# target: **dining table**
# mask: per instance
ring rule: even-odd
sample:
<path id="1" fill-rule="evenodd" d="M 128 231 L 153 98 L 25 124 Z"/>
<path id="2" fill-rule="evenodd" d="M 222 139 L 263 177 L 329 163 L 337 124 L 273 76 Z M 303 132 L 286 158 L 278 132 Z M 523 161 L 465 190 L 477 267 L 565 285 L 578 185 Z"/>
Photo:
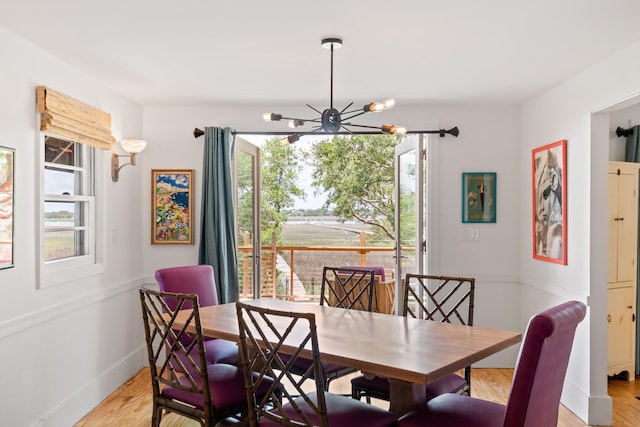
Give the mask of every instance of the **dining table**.
<path id="1" fill-rule="evenodd" d="M 404 414 L 426 400 L 425 385 L 446 375 L 457 371 L 520 342 L 522 338 L 521 333 L 509 331 L 423 320 L 407 317 L 284 300 L 264 298 L 242 302 L 279 311 L 313 313 L 315 316 L 320 357 L 323 362 L 337 364 L 359 370 L 368 375 L 387 378 L 390 384 L 390 411 L 399 414 Z M 235 302 L 199 308 L 204 337 L 217 338 L 239 341 L 239 332 Z M 183 313 L 178 313 L 175 326 L 184 326 Z"/>

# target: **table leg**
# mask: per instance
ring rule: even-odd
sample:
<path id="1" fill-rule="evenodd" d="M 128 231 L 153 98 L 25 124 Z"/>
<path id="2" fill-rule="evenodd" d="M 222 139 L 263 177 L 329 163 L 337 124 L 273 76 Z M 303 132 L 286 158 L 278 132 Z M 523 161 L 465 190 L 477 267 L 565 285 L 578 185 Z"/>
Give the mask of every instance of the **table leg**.
<path id="1" fill-rule="evenodd" d="M 417 405 L 426 402 L 426 386 L 396 379 L 390 378 L 388 380 L 390 384 L 390 412 L 399 415 L 405 414 L 411 410 Z"/>

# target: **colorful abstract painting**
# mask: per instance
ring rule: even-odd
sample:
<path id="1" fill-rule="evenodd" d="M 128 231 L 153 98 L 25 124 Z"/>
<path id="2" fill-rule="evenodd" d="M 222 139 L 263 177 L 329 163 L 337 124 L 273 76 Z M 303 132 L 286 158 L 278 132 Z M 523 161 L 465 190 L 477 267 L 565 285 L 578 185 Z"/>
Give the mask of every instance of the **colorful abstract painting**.
<path id="1" fill-rule="evenodd" d="M 194 170 L 161 170 L 153 169 L 152 174 L 152 225 L 151 244 L 193 244 L 193 206 L 192 195 Z"/>

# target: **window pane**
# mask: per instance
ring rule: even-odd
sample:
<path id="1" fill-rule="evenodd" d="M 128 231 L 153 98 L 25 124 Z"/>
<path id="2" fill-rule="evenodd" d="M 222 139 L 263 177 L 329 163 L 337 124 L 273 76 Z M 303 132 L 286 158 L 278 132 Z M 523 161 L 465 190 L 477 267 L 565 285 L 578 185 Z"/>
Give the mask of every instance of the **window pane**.
<path id="1" fill-rule="evenodd" d="M 81 149 L 81 145 L 72 142 L 60 140 L 53 137 L 45 137 L 45 162 L 71 166 L 82 166 L 81 162 L 77 161 L 80 157 L 76 155 L 76 148 Z"/>
<path id="2" fill-rule="evenodd" d="M 45 231 L 44 236 L 44 255 L 45 261 L 49 261 L 76 256 L 89 255 L 89 247 L 87 238 L 88 232 L 84 230 L 63 230 L 61 231 Z"/>
<path id="3" fill-rule="evenodd" d="M 80 185 L 76 186 L 76 182 L 81 184 L 81 172 L 72 170 L 66 170 L 57 168 L 45 167 L 45 175 L 44 180 L 45 194 L 70 195 L 75 195 L 82 194 L 82 189 Z"/>
<path id="4" fill-rule="evenodd" d="M 43 207 L 41 217 L 42 231 L 40 245 L 43 267 L 40 277 L 40 286 L 44 287 L 59 284 L 98 270 L 95 245 L 96 235 L 95 227 L 94 148 L 76 142 L 68 141 L 45 135 L 41 149 L 43 164 L 40 177 L 42 184 L 39 192 L 43 198 Z"/>
<path id="5" fill-rule="evenodd" d="M 66 228 L 71 229 L 78 226 L 87 226 L 89 215 L 89 202 L 85 201 L 54 202 L 50 201 L 45 201 L 44 205 L 45 229 L 58 228 Z"/>

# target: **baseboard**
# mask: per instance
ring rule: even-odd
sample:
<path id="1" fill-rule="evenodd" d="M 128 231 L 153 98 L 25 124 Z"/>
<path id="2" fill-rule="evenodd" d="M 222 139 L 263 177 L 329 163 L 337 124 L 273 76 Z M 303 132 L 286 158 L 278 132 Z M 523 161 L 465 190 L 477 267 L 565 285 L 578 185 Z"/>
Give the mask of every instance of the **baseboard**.
<path id="1" fill-rule="evenodd" d="M 132 377 L 143 367 L 147 356 L 145 344 L 141 346 L 87 384 L 77 390 L 58 405 L 46 413 L 35 423 L 29 427 L 67 427 L 72 426 L 124 383 Z"/>
<path id="2" fill-rule="evenodd" d="M 593 396 L 589 398 L 589 412 L 588 423 L 589 425 L 608 426 L 612 425 L 612 398 L 609 396 Z"/>
<path id="3" fill-rule="evenodd" d="M 589 425 L 608 426 L 612 425 L 612 401 L 611 397 L 607 395 L 603 396 L 589 396 L 587 391 L 580 389 L 570 381 L 565 381 L 561 401 L 562 404 L 579 418 Z"/>

